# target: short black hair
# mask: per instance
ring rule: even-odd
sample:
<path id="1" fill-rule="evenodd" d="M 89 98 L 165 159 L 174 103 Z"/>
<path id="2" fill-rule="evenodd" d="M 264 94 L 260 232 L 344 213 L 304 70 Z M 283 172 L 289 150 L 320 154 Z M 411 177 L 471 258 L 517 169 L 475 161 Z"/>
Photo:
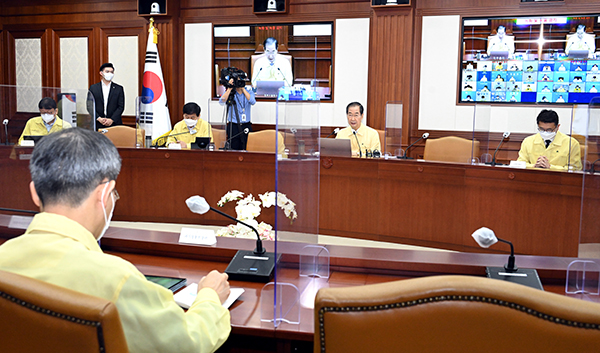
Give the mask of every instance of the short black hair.
<path id="1" fill-rule="evenodd" d="M 266 45 L 269 44 L 274 44 L 276 49 L 278 49 L 278 40 L 273 37 L 269 37 L 265 39 L 263 43 L 263 48 L 266 48 Z"/>
<path id="2" fill-rule="evenodd" d="M 577 30 L 580 28 L 582 28 L 585 33 L 586 26 L 582 24 L 580 24 L 577 26 Z"/>
<path id="3" fill-rule="evenodd" d="M 553 123 L 556 125 L 560 124 L 559 123 L 559 119 L 558 115 L 555 111 L 551 110 L 543 109 L 538 115 L 536 120 L 538 125 L 541 121 L 541 123 Z"/>
<path id="4" fill-rule="evenodd" d="M 188 102 L 190 103 L 186 103 L 183 107 L 183 114 L 193 115 L 200 116 L 201 108 L 199 105 L 193 102 Z"/>
<path id="5" fill-rule="evenodd" d="M 55 100 L 54 99 L 49 97 L 44 97 L 46 98 L 42 98 L 39 103 L 38 106 L 39 109 L 55 109 L 57 108 L 57 104 Z"/>
<path id="6" fill-rule="evenodd" d="M 100 133 L 76 127 L 61 130 L 44 137 L 35 146 L 29 167 L 32 179 L 37 193 L 43 206 L 54 205 L 67 205 L 71 207 L 78 207 L 86 200 L 97 186 L 106 181 L 116 180 L 121 168 L 121 159 L 115 146 L 110 140 Z"/>
<path id="7" fill-rule="evenodd" d="M 352 102 L 348 104 L 346 108 L 346 114 L 348 114 L 349 110 L 350 107 L 357 106 L 359 107 L 360 114 L 363 115 L 364 111 L 364 107 L 358 102 Z"/>
<path id="8" fill-rule="evenodd" d="M 99 71 L 101 72 L 106 68 L 112 68 L 114 71 L 114 67 L 112 63 L 105 63 L 103 64 L 102 64 Z"/>
<path id="9" fill-rule="evenodd" d="M 506 33 L 506 27 L 503 25 L 499 25 L 497 28 L 497 32 L 498 32 L 500 28 L 504 29 Z"/>

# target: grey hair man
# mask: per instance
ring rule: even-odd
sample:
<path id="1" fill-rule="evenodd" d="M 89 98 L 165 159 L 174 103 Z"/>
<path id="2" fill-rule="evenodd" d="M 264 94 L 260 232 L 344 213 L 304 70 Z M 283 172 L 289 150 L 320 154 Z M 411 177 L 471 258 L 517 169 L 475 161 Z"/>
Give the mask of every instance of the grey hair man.
<path id="1" fill-rule="evenodd" d="M 70 128 L 47 136 L 36 145 L 30 164 L 31 177 L 30 190 L 33 201 L 40 209 L 24 234 L 7 242 L 0 246 L 0 269 L 39 279 L 60 286 L 113 301 L 117 307 L 130 352 L 169 351 L 185 352 L 214 351 L 226 340 L 230 332 L 230 314 L 222 305 L 229 293 L 227 275 L 212 271 L 198 283 L 199 291 L 196 299 L 188 311 L 184 312 L 175 302 L 170 291 L 149 281 L 130 263 L 119 257 L 103 253 L 98 243 L 107 229 L 119 196 L 115 189 L 121 163 L 118 151 L 106 137 L 98 133 L 78 128 Z"/>

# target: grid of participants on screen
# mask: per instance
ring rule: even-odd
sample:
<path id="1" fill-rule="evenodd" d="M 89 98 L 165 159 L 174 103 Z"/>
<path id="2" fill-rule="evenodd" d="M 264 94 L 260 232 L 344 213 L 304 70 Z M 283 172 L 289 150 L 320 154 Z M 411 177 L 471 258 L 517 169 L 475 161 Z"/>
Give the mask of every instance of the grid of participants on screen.
<path id="1" fill-rule="evenodd" d="M 468 61 L 463 64 L 461 94 L 461 102 L 498 102 L 587 103 L 594 97 L 599 95 L 600 85 L 600 60 L 560 60 L 552 61 L 502 60 L 500 61 Z"/>

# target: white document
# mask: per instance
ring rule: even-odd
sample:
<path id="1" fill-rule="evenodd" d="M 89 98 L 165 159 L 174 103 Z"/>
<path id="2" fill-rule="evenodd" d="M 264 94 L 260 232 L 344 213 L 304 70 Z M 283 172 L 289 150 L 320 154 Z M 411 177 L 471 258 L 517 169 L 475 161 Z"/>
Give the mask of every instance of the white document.
<path id="1" fill-rule="evenodd" d="M 191 306 L 195 299 L 197 295 L 198 289 L 198 283 L 193 283 L 184 288 L 180 291 L 175 294 L 174 295 L 175 302 L 182 307 L 187 309 Z M 226 308 L 229 308 L 241 295 L 245 290 L 242 288 L 230 288 L 230 294 L 227 299 L 222 305 Z"/>
<path id="2" fill-rule="evenodd" d="M 33 219 L 33 217 L 27 216 L 17 216 L 13 215 L 10 219 L 8 226 L 8 228 L 15 229 L 26 229 L 30 226 L 29 225 Z"/>
<path id="3" fill-rule="evenodd" d="M 202 245 L 209 245 L 207 246 L 215 245 L 217 242 L 214 230 L 209 229 L 205 229 L 189 228 L 183 227 L 181 230 L 179 241 L 181 243 L 195 244 Z"/>

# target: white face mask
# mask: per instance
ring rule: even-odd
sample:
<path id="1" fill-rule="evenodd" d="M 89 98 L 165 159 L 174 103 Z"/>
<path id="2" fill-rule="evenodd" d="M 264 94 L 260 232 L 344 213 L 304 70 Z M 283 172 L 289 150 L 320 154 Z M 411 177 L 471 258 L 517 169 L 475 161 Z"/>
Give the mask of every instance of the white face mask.
<path id="1" fill-rule="evenodd" d="M 46 123 L 50 123 L 55 118 L 54 115 L 50 114 L 41 114 L 42 118 Z"/>
<path id="2" fill-rule="evenodd" d="M 556 132 L 550 132 L 542 131 L 544 132 L 539 132 L 543 140 L 553 140 L 556 134 Z"/>
<path id="3" fill-rule="evenodd" d="M 112 81 L 113 77 L 114 77 L 114 73 L 110 73 L 110 72 L 108 73 L 103 73 L 104 78 L 108 81 Z"/>
<path id="4" fill-rule="evenodd" d="M 197 121 L 198 120 L 191 119 L 183 119 L 185 123 L 190 129 L 194 127 L 195 125 L 196 127 Z"/>
<path id="5" fill-rule="evenodd" d="M 113 202 L 113 206 L 111 210 L 109 215 L 107 217 L 105 206 L 103 201 L 105 193 L 109 183 L 106 183 L 105 187 L 103 191 L 101 200 L 102 204 L 103 214 L 104 212 L 105 225 L 100 235 L 97 239 L 98 242 L 103 237 L 109 226 L 112 218 L 115 206 L 115 202 L 113 193 L 111 191 L 111 197 Z"/>

